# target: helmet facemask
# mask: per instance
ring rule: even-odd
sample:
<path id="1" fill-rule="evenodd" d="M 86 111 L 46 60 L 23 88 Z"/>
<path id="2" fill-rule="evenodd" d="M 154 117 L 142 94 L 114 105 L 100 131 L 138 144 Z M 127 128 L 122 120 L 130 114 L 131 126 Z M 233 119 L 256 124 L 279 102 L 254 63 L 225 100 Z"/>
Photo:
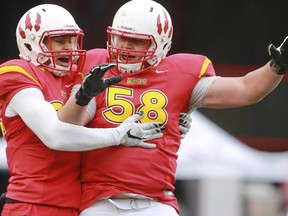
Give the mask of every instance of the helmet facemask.
<path id="1" fill-rule="evenodd" d="M 112 26 L 107 29 L 108 36 L 107 47 L 110 60 L 116 62 L 120 71 L 126 73 L 131 72 L 133 73 L 142 71 L 149 68 L 154 67 L 160 63 L 166 56 L 171 47 L 173 31 L 173 27 L 171 18 L 167 10 L 163 6 L 156 2 L 151 0 L 132 0 L 122 5 L 116 13 L 112 22 Z M 117 37 L 123 37 L 137 40 L 142 39 L 150 42 L 149 46 L 147 45 L 145 51 L 144 49 L 136 51 L 131 49 L 124 49 L 118 46 L 115 39 Z M 137 55 L 138 56 L 142 56 L 141 60 L 133 62 L 133 55 Z M 122 54 L 126 54 L 127 58 L 119 58 Z M 123 59 L 127 59 L 130 61 L 123 61 Z"/>
<path id="2" fill-rule="evenodd" d="M 83 32 L 75 32 L 75 30 L 65 30 L 65 32 L 56 30 L 54 31 L 44 32 L 42 36 L 39 41 L 39 45 L 42 51 L 38 53 L 36 60 L 38 63 L 49 71 L 54 73 L 57 76 L 64 76 L 68 71 L 82 71 L 85 60 L 86 51 L 82 50 L 83 38 Z M 52 44 L 51 39 L 54 37 L 61 37 L 70 36 L 75 37 L 71 43 L 72 47 L 71 49 L 59 50 L 54 50 Z"/>
<path id="3" fill-rule="evenodd" d="M 107 34 L 108 32 L 108 43 L 107 45 L 109 57 L 111 62 L 116 62 L 119 71 L 123 73 L 133 73 L 138 72 L 151 67 L 155 65 L 148 63 L 155 57 L 155 53 L 157 46 L 154 37 L 150 35 L 143 34 L 139 34 L 132 32 L 114 29 L 112 27 L 108 27 Z M 138 50 L 120 47 L 117 45 L 120 38 L 123 40 L 142 40 L 146 45 L 144 49 Z"/>

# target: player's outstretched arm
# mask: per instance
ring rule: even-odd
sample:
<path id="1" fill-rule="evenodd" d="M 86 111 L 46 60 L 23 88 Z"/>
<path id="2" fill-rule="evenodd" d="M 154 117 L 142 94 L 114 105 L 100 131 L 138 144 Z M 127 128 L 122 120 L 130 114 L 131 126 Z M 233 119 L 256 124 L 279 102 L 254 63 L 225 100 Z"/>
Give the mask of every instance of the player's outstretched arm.
<path id="1" fill-rule="evenodd" d="M 240 77 L 222 77 L 215 80 L 211 86 L 208 93 L 205 97 L 202 102 L 202 107 L 213 108 L 224 108 L 239 107 L 253 104 L 259 102 L 277 87 L 281 81 L 285 72 L 287 72 L 288 66 L 288 38 L 286 37 L 282 44 L 276 48 L 271 43 L 268 47 L 268 52 L 271 58 L 271 60 L 263 66 L 253 71 L 249 72 L 244 76 Z M 233 74 L 233 71 L 230 72 Z"/>
<path id="2" fill-rule="evenodd" d="M 138 114 L 133 115 L 125 120 L 122 124 L 115 128 L 89 128 L 73 124 L 70 124 L 59 120 L 57 113 L 54 107 L 44 99 L 42 92 L 38 89 L 34 88 L 29 88 L 20 91 L 14 95 L 7 108 L 9 111 L 9 115 L 19 115 L 25 123 L 47 147 L 55 150 L 66 151 L 86 151 L 111 146 L 121 145 L 130 146 L 138 146 L 146 148 L 152 148 L 156 146 L 145 142 L 145 141 L 161 137 L 163 136 L 162 131 L 165 127 L 160 123 L 136 123 L 142 116 Z"/>

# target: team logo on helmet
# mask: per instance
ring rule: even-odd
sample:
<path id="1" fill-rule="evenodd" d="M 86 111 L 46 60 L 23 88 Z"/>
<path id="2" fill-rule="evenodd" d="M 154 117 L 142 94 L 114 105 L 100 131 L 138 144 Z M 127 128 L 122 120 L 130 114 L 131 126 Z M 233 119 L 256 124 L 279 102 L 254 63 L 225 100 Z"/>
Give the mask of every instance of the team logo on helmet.
<path id="1" fill-rule="evenodd" d="M 168 16 L 166 12 L 164 11 L 163 11 L 165 19 L 164 20 L 164 27 L 162 27 L 161 18 L 160 14 L 158 14 L 157 19 L 157 31 L 160 36 L 163 31 L 165 32 L 163 33 L 167 33 L 167 32 L 169 28 L 169 25 Z M 171 25 L 170 31 L 168 35 L 169 39 L 171 37 L 172 33 L 172 27 Z"/>
<path id="2" fill-rule="evenodd" d="M 40 29 L 41 19 L 41 17 L 39 13 L 37 13 L 37 18 L 35 22 L 35 25 L 33 26 L 31 21 L 30 12 L 28 12 L 26 16 L 25 23 L 25 30 L 28 29 L 31 31 L 33 27 L 37 33 Z M 22 29 L 20 25 L 19 24 L 19 28 L 18 29 L 19 33 L 24 40 L 26 37 L 25 31 Z"/>

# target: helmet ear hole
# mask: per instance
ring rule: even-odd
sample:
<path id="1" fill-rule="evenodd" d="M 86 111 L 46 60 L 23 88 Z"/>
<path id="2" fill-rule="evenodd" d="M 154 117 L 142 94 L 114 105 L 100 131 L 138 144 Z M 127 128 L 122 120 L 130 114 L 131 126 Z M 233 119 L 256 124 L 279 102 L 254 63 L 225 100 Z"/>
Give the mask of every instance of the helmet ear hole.
<path id="1" fill-rule="evenodd" d="M 27 49 L 31 52 L 32 50 L 32 48 L 30 44 L 24 43 L 26 44 L 24 44 Z"/>
<path id="2" fill-rule="evenodd" d="M 165 50 L 168 45 L 168 43 L 167 43 L 163 46 L 163 50 L 164 48 Z M 169 48 L 169 47 L 168 46 L 168 48 Z"/>
<path id="3" fill-rule="evenodd" d="M 166 53 L 170 50 L 171 46 L 171 42 L 168 42 L 170 43 L 166 43 L 163 47 L 163 50 L 166 50 Z"/>

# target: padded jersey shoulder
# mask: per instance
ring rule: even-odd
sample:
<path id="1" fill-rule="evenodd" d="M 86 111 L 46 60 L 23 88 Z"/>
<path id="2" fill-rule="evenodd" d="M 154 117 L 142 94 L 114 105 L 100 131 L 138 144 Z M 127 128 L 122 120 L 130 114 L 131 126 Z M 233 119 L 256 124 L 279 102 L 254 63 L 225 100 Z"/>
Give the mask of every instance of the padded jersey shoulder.
<path id="1" fill-rule="evenodd" d="M 210 59 L 206 56 L 197 54 L 180 53 L 178 54 L 174 54 L 167 57 L 161 62 L 161 65 L 167 65 L 169 68 L 177 70 L 178 73 L 188 73 L 199 78 L 203 76 L 215 76 L 215 71 L 212 63 Z"/>
<path id="2" fill-rule="evenodd" d="M 107 63 L 109 62 L 107 50 L 102 48 L 97 48 L 89 50 L 86 53 L 86 58 L 83 70 L 84 75 L 85 74 L 91 70 L 94 66 L 101 64 Z"/>

